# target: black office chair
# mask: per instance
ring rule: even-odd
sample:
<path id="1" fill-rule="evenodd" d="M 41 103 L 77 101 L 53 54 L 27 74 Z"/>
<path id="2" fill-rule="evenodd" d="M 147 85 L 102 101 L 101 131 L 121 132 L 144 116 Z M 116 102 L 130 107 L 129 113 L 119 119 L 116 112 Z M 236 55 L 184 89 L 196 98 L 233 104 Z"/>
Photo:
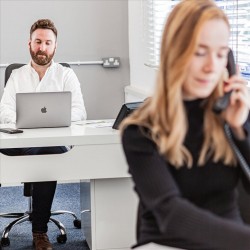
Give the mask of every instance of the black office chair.
<path id="1" fill-rule="evenodd" d="M 33 183 L 24 183 L 24 196 L 29 197 L 29 207 L 28 211 L 27 211 L 23 213 L 4 213 L 0 214 L 0 217 L 14 218 L 18 218 L 7 225 L 3 231 L 1 240 L 2 246 L 8 246 L 10 245 L 10 241 L 8 237 L 8 235 L 12 227 L 16 225 L 24 222 L 28 220 L 32 222 L 32 201 L 33 187 Z M 57 226 L 61 233 L 61 234 L 57 235 L 57 239 L 58 243 L 64 243 L 67 241 L 66 230 L 63 224 L 59 221 L 52 218 L 50 218 L 50 222 L 52 222 Z M 51 216 L 55 215 L 66 214 L 70 214 L 74 217 L 74 221 L 73 222 L 75 227 L 80 229 L 81 227 L 81 222 L 77 217 L 75 213 L 69 211 L 63 210 L 57 210 L 55 211 L 51 211 Z M 5 73 L 5 86 L 11 74 L 14 69 L 18 69 L 26 64 L 11 64 L 6 68 Z M 70 65 L 66 63 L 60 63 L 62 66 L 71 68 L 70 67 Z"/>

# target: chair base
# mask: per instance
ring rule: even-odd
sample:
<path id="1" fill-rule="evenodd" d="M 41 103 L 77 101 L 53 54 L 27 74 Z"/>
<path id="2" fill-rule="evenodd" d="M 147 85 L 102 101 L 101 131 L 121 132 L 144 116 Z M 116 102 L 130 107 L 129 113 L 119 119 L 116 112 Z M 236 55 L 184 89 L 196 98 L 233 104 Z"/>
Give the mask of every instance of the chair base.
<path id="1" fill-rule="evenodd" d="M 11 218 L 17 218 L 17 219 L 13 221 L 6 226 L 3 231 L 1 240 L 2 246 L 9 246 L 10 244 L 10 240 L 8 236 L 10 231 L 15 225 L 20 224 L 27 221 L 32 221 L 32 212 L 28 211 L 24 213 L 4 213 L 0 214 L 0 217 Z M 65 243 L 67 240 L 66 230 L 63 224 L 59 221 L 53 218 L 50 218 L 50 222 L 54 223 L 58 228 L 59 229 L 61 234 L 57 235 L 57 242 L 60 243 Z M 76 214 L 70 211 L 62 210 L 54 210 L 56 211 L 51 211 L 51 216 L 55 215 L 64 214 L 71 214 L 74 218 L 74 226 L 78 228 L 81 228 L 81 221 L 77 218 Z"/>

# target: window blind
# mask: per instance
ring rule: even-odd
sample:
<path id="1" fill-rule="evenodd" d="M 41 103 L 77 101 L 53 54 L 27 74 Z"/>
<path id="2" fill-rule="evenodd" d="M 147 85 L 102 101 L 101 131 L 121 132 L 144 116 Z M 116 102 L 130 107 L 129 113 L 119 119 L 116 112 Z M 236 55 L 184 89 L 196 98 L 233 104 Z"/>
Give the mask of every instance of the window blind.
<path id="1" fill-rule="evenodd" d="M 250 85 L 250 0 L 215 0 L 216 4 L 225 12 L 228 17 L 231 28 L 231 33 L 229 45 L 232 50 L 233 50 L 236 61 L 239 65 L 243 76 L 248 82 Z M 146 25 L 148 27 L 147 32 L 148 40 L 149 58 L 149 62 L 154 65 L 159 65 L 160 57 L 160 50 L 162 33 L 168 16 L 169 14 L 176 5 L 182 1 L 180 0 L 145 0 L 147 1 L 140 0 L 143 1 L 142 8 L 143 17 L 142 20 L 142 27 Z M 141 28 L 144 30 L 143 36 L 145 36 L 145 28 Z"/>

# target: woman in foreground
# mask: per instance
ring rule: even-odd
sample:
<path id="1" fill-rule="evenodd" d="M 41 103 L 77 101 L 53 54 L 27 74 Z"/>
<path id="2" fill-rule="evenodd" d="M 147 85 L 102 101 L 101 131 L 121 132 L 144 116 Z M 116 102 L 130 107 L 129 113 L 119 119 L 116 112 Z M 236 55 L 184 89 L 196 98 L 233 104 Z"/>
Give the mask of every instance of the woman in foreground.
<path id="1" fill-rule="evenodd" d="M 160 67 L 157 80 L 155 93 L 137 110 L 121 124 L 122 141 L 130 172 L 133 178 L 140 201 L 140 212 L 139 217 L 140 223 L 138 243 L 135 247 L 144 246 L 151 242 L 164 246 L 186 249 L 215 250 L 221 249 L 232 250 L 250 250 L 250 226 L 244 225 L 241 219 L 237 203 L 237 193 L 236 186 L 241 178 L 246 190 L 250 193 L 250 184 L 238 165 L 236 158 L 225 136 L 223 129 L 223 120 L 212 110 L 216 99 L 222 96 L 225 92 L 234 91 L 230 98 L 230 102 L 226 109 L 222 112 L 221 117 L 229 124 L 233 139 L 248 163 L 250 165 L 250 124 L 248 120 L 250 101 L 245 81 L 241 78 L 239 72 L 228 79 L 225 78 L 230 30 L 228 19 L 221 9 L 211 0 L 184 0 L 174 8 L 167 21 L 162 38 Z"/>

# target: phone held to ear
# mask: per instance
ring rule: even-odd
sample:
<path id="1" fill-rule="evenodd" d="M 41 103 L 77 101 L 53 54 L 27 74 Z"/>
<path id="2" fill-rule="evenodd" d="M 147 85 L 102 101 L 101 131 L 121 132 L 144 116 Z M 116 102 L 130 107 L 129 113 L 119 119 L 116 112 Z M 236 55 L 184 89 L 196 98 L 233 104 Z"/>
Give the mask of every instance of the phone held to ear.
<path id="1" fill-rule="evenodd" d="M 0 128 L 0 132 L 6 133 L 10 134 L 23 133 L 23 130 L 16 129 L 10 128 Z"/>
<path id="2" fill-rule="evenodd" d="M 224 131 L 230 145 L 236 157 L 241 168 L 249 182 L 250 182 L 250 169 L 247 162 L 234 142 L 230 129 L 229 125 L 225 122 L 224 125 Z M 220 114 L 227 106 L 229 102 L 232 91 L 230 91 L 220 98 L 217 99 L 214 105 L 213 110 L 215 113 Z M 234 58 L 232 51 L 230 49 L 228 56 L 228 62 L 227 66 L 228 72 L 230 77 L 235 74 L 236 74 L 236 69 L 235 65 Z"/>
<path id="3" fill-rule="evenodd" d="M 225 94 L 225 95 L 221 97 L 216 100 L 214 105 L 213 110 L 215 113 L 220 114 L 227 106 L 229 102 L 232 91 L 229 92 Z M 227 67 L 229 75 L 229 77 L 236 74 L 236 70 L 234 58 L 231 48 L 228 54 L 228 62 Z"/>

